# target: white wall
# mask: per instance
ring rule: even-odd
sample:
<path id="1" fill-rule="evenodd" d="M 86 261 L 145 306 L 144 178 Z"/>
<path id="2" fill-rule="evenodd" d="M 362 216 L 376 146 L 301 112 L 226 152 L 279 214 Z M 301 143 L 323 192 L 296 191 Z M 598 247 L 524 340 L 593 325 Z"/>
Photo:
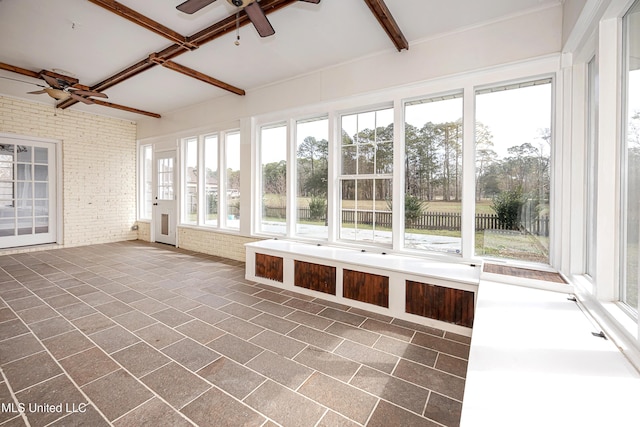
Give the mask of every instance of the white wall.
<path id="1" fill-rule="evenodd" d="M 335 100 L 347 97 L 435 79 L 560 52 L 562 41 L 562 7 L 560 5 L 458 31 L 411 44 L 409 50 L 400 53 L 391 50 L 321 70 L 317 72 L 260 88 L 247 90 L 247 96 L 227 95 L 208 102 L 163 115 L 161 119 L 143 119 L 139 122 L 138 135 L 139 139 L 168 135 L 247 117 Z"/>
<path id="2" fill-rule="evenodd" d="M 565 0 L 563 7 L 562 32 L 562 42 L 563 46 L 566 44 L 572 33 L 588 0 Z"/>

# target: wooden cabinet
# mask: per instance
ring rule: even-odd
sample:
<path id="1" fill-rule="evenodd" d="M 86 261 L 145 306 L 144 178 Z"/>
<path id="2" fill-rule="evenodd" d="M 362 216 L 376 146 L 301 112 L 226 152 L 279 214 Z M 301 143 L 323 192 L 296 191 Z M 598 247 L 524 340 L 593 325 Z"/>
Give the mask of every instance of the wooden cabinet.
<path id="1" fill-rule="evenodd" d="M 473 326 L 474 310 L 474 292 L 407 280 L 406 283 L 406 312 L 417 315 L 454 324 L 471 328 Z"/>
<path id="2" fill-rule="evenodd" d="M 277 281 L 282 283 L 284 275 L 283 262 L 283 258 L 281 257 L 273 256 L 260 253 L 255 253 L 255 272 L 256 276 Z"/>
<path id="3" fill-rule="evenodd" d="M 481 266 L 437 261 L 403 255 L 368 252 L 328 245 L 313 245 L 306 243 L 272 239 L 245 244 L 247 250 L 245 278 L 291 292 L 340 304 L 403 320 L 422 324 L 469 336 L 473 323 L 475 297 L 478 286 Z"/>
<path id="4" fill-rule="evenodd" d="M 294 285 L 300 287 L 333 295 L 336 295 L 336 267 L 329 266 L 295 260 L 294 273 Z"/>
<path id="5" fill-rule="evenodd" d="M 343 297 L 387 308 L 389 307 L 389 277 L 365 272 L 343 269 Z"/>

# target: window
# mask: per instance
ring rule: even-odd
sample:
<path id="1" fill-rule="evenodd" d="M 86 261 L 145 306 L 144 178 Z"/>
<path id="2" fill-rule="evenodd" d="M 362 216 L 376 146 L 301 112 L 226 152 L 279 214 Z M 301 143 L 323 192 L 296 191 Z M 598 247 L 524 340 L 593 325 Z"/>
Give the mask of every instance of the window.
<path id="1" fill-rule="evenodd" d="M 184 167 L 183 171 L 184 175 L 184 192 L 183 197 L 184 205 L 182 218 L 182 222 L 188 224 L 198 224 L 198 138 L 189 138 L 184 141 Z"/>
<path id="2" fill-rule="evenodd" d="M 205 207 L 205 216 L 204 221 L 206 225 L 216 226 L 218 222 L 219 179 L 218 172 L 218 135 L 207 135 L 204 139 L 204 169 Z"/>
<path id="3" fill-rule="evenodd" d="M 287 231 L 286 223 L 287 215 L 286 205 L 287 201 L 287 128 L 286 123 L 261 127 L 260 136 L 260 154 L 261 186 L 261 204 L 262 210 L 259 230 L 264 233 L 285 235 Z"/>
<path id="4" fill-rule="evenodd" d="M 521 84 L 491 88 L 476 92 L 475 144 L 476 148 L 476 249 L 476 255 L 533 262 L 549 263 L 551 130 L 551 110 L 552 90 L 550 78 Z"/>
<path id="5" fill-rule="evenodd" d="M 354 241 L 380 244 L 390 246 L 392 242 L 392 188 L 393 166 L 393 108 L 376 110 L 341 116 L 341 136 L 340 211 L 340 239 Z"/>
<path id="6" fill-rule="evenodd" d="M 620 300 L 629 307 L 637 312 L 638 306 L 638 290 L 640 278 L 640 109 L 640 43 L 638 35 L 640 34 L 640 2 L 636 1 L 624 18 L 623 23 L 625 30 L 624 34 L 626 71 L 624 77 L 624 82 L 626 97 L 625 139 L 623 143 L 622 157 L 622 173 L 623 193 L 621 198 L 622 202 L 621 271 Z"/>
<path id="7" fill-rule="evenodd" d="M 598 105 L 597 93 L 598 80 L 596 59 L 594 56 L 587 65 L 587 77 L 588 81 L 587 100 L 587 122 L 586 173 L 586 186 L 585 190 L 586 194 L 585 225 L 585 273 L 591 277 L 595 277 L 596 253 L 596 232 L 597 192 L 597 133 L 598 129 L 597 125 Z"/>
<path id="8" fill-rule="evenodd" d="M 144 219 L 151 220 L 152 216 L 153 182 L 153 168 L 152 159 L 153 151 L 151 145 L 146 145 L 141 147 L 141 160 L 140 164 L 142 181 L 141 184 L 141 198 L 142 202 L 140 208 L 140 219 Z"/>
<path id="9" fill-rule="evenodd" d="M 240 151 L 240 133 L 236 131 L 225 134 L 225 162 L 226 170 L 224 178 L 225 182 L 227 206 L 226 207 L 226 219 L 225 223 L 228 228 L 239 229 L 240 209 L 240 176 L 241 178 L 240 167 L 241 160 Z"/>
<path id="10" fill-rule="evenodd" d="M 182 172 L 184 177 L 183 182 L 183 214 L 182 223 L 207 227 L 239 229 L 240 183 L 240 143 L 239 132 L 233 131 L 201 135 L 183 140 L 183 153 Z M 224 140 L 224 144 L 219 143 Z"/>
<path id="11" fill-rule="evenodd" d="M 462 116 L 463 110 L 462 93 L 450 96 L 424 99 L 405 104 L 405 111 L 404 214 L 404 244 L 405 248 L 445 252 L 457 254 L 461 253 L 462 139 Z"/>
<path id="12" fill-rule="evenodd" d="M 328 135 L 328 118 L 317 118 L 309 120 L 296 122 L 296 145 L 297 163 L 296 172 L 297 176 L 296 185 L 296 209 L 297 213 L 296 234 L 300 236 L 321 239 L 328 239 L 328 225 L 327 210 L 329 150 Z"/>

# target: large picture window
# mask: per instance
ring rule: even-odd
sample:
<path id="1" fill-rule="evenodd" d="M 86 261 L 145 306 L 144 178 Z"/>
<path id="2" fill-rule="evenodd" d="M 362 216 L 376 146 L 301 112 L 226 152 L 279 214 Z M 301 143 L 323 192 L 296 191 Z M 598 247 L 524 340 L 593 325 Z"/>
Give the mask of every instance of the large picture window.
<path id="1" fill-rule="evenodd" d="M 285 235 L 287 231 L 286 223 L 287 213 L 286 207 L 287 201 L 287 124 L 276 124 L 278 125 L 262 126 L 260 134 L 260 145 L 261 195 L 261 210 L 260 231 L 264 233 Z"/>
<path id="2" fill-rule="evenodd" d="M 476 92 L 475 144 L 476 148 L 476 216 L 475 220 L 476 238 L 476 255 L 533 262 L 549 263 L 550 206 L 551 119 L 552 87 L 550 79 L 546 79 L 507 86 L 495 87 Z"/>
<path id="3" fill-rule="evenodd" d="M 328 226 L 327 209 L 329 152 L 328 119 L 325 117 L 299 121 L 296 124 L 296 153 L 297 157 L 296 172 L 297 176 L 296 185 L 296 209 L 297 213 L 296 234 L 303 237 L 322 239 L 328 239 Z"/>
<path id="4" fill-rule="evenodd" d="M 423 99 L 405 104 L 405 111 L 404 214 L 404 246 L 408 248 L 460 254 L 461 250 L 462 164 L 462 121 L 463 105 L 462 93 L 443 97 Z"/>
<path id="5" fill-rule="evenodd" d="M 626 111 L 622 166 L 623 175 L 621 180 L 623 184 L 622 224 L 621 249 L 622 254 L 620 300 L 636 312 L 638 308 L 638 291 L 640 280 L 640 1 L 636 1 L 624 18 L 626 55 L 625 56 L 626 71 L 624 79 L 626 98 Z"/>
<path id="6" fill-rule="evenodd" d="M 340 239 L 354 241 L 387 245 L 392 245 L 392 189 L 393 167 L 393 108 L 387 108 L 341 116 L 341 136 L 340 213 Z"/>

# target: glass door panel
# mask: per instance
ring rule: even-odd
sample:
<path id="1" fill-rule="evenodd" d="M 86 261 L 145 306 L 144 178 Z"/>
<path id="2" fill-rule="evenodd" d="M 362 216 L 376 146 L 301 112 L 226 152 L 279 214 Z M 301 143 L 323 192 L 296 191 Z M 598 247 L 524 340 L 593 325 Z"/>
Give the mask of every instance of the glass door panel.
<path id="1" fill-rule="evenodd" d="M 56 242 L 55 214 L 56 210 L 55 184 L 55 143 L 32 141 L 9 138 L 0 138 L 0 248 L 14 247 Z"/>

